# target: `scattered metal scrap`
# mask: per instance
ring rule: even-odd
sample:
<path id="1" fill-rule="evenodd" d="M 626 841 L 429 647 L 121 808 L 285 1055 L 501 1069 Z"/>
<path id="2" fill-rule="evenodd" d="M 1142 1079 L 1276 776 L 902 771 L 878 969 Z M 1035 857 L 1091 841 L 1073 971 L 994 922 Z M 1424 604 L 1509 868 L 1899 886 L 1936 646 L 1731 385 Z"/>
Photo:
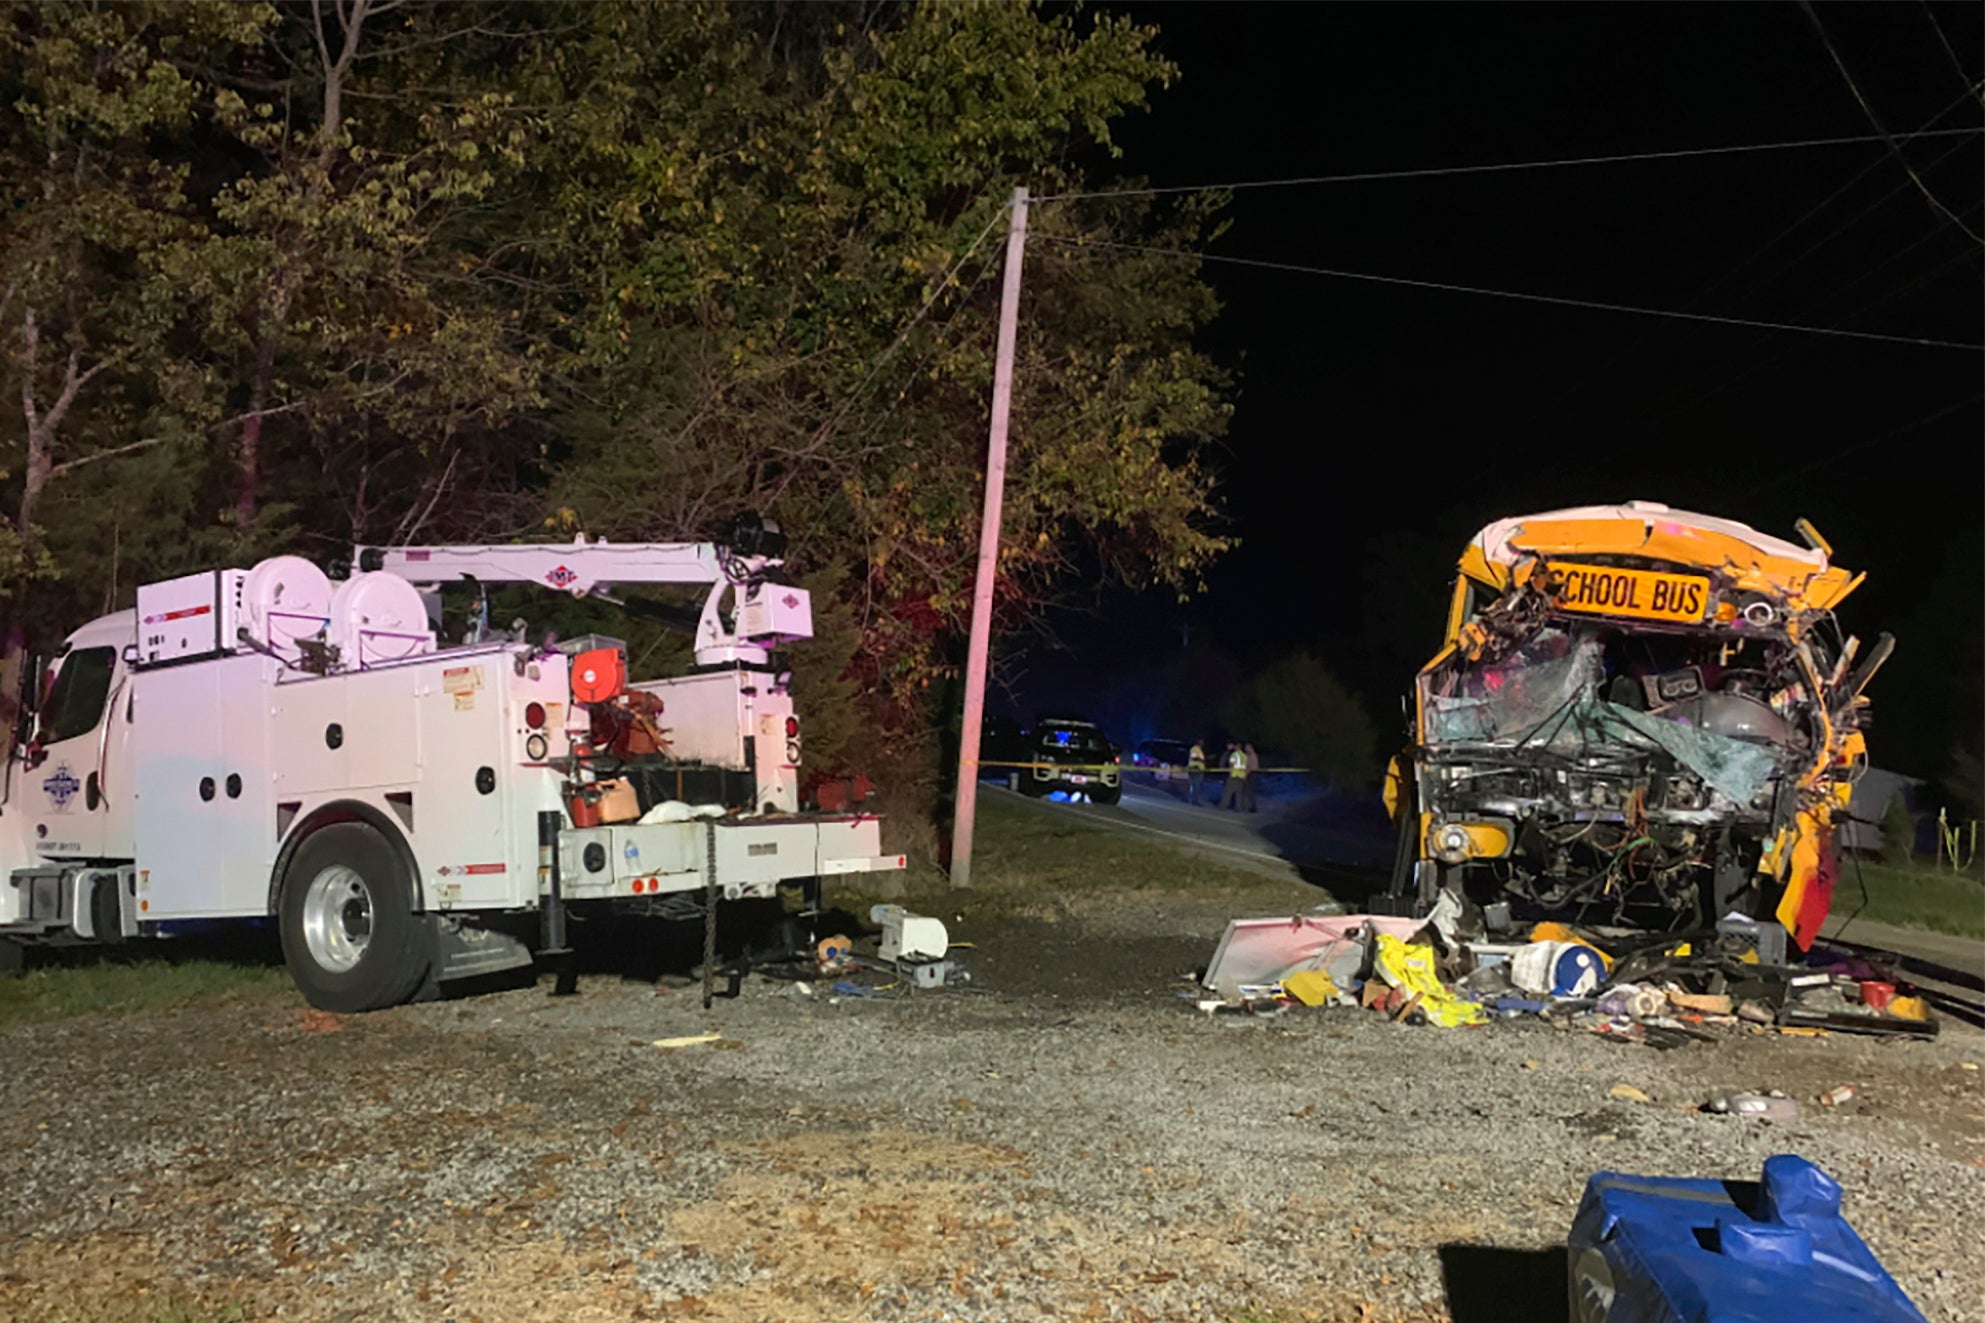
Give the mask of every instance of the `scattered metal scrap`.
<path id="1" fill-rule="evenodd" d="M 1921 1038 L 1935 1037 L 1939 1027 L 1925 1002 L 1891 968 L 1816 952 L 1799 966 L 1784 963 L 1782 929 L 1733 914 L 1711 929 L 1657 936 L 1575 929 L 1553 922 L 1537 923 L 1524 934 L 1490 932 L 1458 908 L 1439 907 L 1427 921 L 1372 915 L 1303 915 L 1235 920 L 1229 924 L 1193 996 L 1203 1011 L 1262 1015 L 1329 1006 L 1360 1007 L 1403 1021 L 1452 1028 L 1525 1018 L 1667 1051 L 1740 1033 L 1839 1032 Z"/>

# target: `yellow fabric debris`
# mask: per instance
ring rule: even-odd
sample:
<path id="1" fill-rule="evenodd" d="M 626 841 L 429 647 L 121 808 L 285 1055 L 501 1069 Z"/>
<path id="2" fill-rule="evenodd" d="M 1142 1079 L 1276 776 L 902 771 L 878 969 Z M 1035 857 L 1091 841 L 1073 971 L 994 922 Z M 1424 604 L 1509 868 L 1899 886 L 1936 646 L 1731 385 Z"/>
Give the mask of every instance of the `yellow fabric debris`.
<path id="1" fill-rule="evenodd" d="M 1305 1006 L 1318 1006 L 1336 998 L 1339 990 L 1328 973 L 1318 970 L 1308 970 L 1288 975 L 1282 981 L 1283 990 Z"/>
<path id="2" fill-rule="evenodd" d="M 1442 1027 L 1485 1024 L 1487 1017 L 1481 1005 L 1458 998 L 1442 984 L 1436 971 L 1436 953 L 1429 944 L 1410 945 L 1395 937 L 1381 934 L 1378 938 L 1374 965 L 1377 972 L 1387 982 L 1419 997 L 1419 1007 L 1426 1015 L 1429 1023 Z"/>
<path id="3" fill-rule="evenodd" d="M 1930 1018 L 1927 1004 L 1922 998 L 1911 996 L 1897 996 L 1891 1000 L 1887 1008 L 1888 1014 L 1896 1017 L 1913 1021 L 1926 1021 Z"/>

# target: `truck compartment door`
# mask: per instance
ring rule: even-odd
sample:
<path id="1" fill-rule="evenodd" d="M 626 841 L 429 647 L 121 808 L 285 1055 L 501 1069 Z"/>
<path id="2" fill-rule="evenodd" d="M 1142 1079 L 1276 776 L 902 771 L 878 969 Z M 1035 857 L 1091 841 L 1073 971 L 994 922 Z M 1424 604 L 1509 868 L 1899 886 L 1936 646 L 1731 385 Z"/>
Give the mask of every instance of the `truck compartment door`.
<path id="1" fill-rule="evenodd" d="M 143 671 L 134 676 L 136 712 L 133 735 L 139 919 L 259 916 L 266 913 L 276 835 L 270 788 L 266 692 L 273 664 L 257 654 Z"/>

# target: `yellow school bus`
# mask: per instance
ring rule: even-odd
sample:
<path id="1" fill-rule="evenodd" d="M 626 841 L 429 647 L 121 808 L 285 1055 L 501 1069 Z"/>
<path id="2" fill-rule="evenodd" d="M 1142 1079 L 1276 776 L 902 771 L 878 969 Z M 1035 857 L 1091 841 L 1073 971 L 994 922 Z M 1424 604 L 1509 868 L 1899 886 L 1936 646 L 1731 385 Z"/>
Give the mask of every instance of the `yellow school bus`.
<path id="1" fill-rule="evenodd" d="M 1392 891 L 1427 909 L 1445 888 L 1479 901 L 1516 898 L 1542 908 L 1622 921 L 1649 908 L 1706 924 L 1734 912 L 1778 920 L 1803 951 L 1829 909 L 1836 867 L 1832 828 L 1866 762 L 1864 689 L 1894 646 L 1888 634 L 1867 650 L 1840 629 L 1833 611 L 1863 580 L 1832 563 L 1830 546 L 1802 519 L 1795 544 L 1729 520 L 1638 501 L 1502 519 L 1478 532 L 1460 555 L 1442 648 L 1418 673 L 1410 703 L 1413 743 L 1390 766 L 1385 797 L 1401 835 Z"/>

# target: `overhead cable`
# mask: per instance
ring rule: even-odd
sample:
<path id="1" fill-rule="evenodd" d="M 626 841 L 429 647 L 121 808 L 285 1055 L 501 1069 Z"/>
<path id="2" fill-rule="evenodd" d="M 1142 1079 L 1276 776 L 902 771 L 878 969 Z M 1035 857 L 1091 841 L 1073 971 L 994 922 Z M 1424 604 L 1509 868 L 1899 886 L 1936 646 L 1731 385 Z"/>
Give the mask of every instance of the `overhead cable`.
<path id="1" fill-rule="evenodd" d="M 1685 413 L 1800 351 L 1804 346 L 1794 343 L 1697 393 L 1663 413 L 1657 421 L 1665 422 Z M 1963 249 L 1905 284 L 1875 296 L 1839 319 L 1845 321 L 1857 320 L 1935 279 L 1954 266 L 1974 260 L 1977 254 Z M 1832 297 L 1851 288 L 1873 273 L 1873 270 L 1831 292 L 1813 307 L 1815 311 L 1831 302 Z M 1932 238 L 1944 232 L 1941 221 L 1939 227 L 1930 233 Z M 1920 245 L 1920 241 L 1903 252 L 1910 251 Z"/>
<path id="2" fill-rule="evenodd" d="M 1790 237 L 1884 163 L 1887 154 L 1879 153 L 1850 178 L 1741 261 L 1718 276 L 1683 305 L 1682 311 L 1693 310 L 1719 289 Z M 1781 279 L 1794 268 L 1909 186 L 1905 182 L 1827 233 L 1769 275 L 1747 283 L 1739 293 L 1740 298 L 1763 289 L 1774 280 Z M 1901 140 L 1905 145 L 1923 136 L 1925 132 L 1956 108 L 1974 99 L 1969 88 Z M 1648 342 L 1659 332 L 1651 327 L 1627 349 L 1618 351 L 1605 363 L 1607 371 L 1622 358 L 1643 352 Z M 1948 153 L 1933 160 L 1927 169 L 1940 164 L 1947 156 L 1966 149 L 1961 141 Z M 1942 221 L 1929 237 L 1942 231 Z"/>
<path id="3" fill-rule="evenodd" d="M 1243 267 L 1546 304 L 1768 330 L 1789 331 L 1915 346 L 1985 352 L 1985 345 L 1809 325 L 1754 320 L 1499 289 L 1246 258 L 1238 258 L 1179 249 L 1038 235 L 1039 240 L 1069 246 L 1169 256 Z"/>
<path id="4" fill-rule="evenodd" d="M 1033 204 L 1100 198 L 1157 196 L 1170 194 L 1302 186 L 1519 171 L 1675 159 L 1856 144 L 1891 142 L 1888 134 L 1874 134 L 1728 146 L 1527 161 L 1235 181 L 1189 185 L 1060 193 L 1033 198 Z M 1985 134 L 1985 126 L 1922 131 L 1913 137 L 1936 137 Z"/>
<path id="5" fill-rule="evenodd" d="M 1974 100 L 1978 99 L 1980 85 L 1975 85 L 1950 43 L 1927 0 L 1920 0 L 1921 8 L 1942 47 L 1961 80 L 1967 87 L 1967 96 Z"/>
<path id="6" fill-rule="evenodd" d="M 1880 166 L 1885 156 L 1879 153 L 1832 193 L 1808 210 L 1764 245 L 1704 289 L 1691 303 L 1699 302 L 1792 235 Z M 1808 257 L 1870 214 L 1908 184 L 1902 184 L 1831 231 L 1762 281 L 1751 284 L 1747 290 L 1755 291 L 1771 280 L 1781 278 Z M 1959 106 L 1976 99 L 1972 90 L 1968 88 L 1915 131 L 1905 135 L 1899 140 L 1904 146 L 1927 135 L 1927 130 Z M 1966 149 L 1961 142 L 1950 151 L 1930 162 L 1929 168 L 1933 168 L 1951 155 Z"/>
<path id="7" fill-rule="evenodd" d="M 1941 408 L 1884 434 L 1857 442 L 1825 454 L 1801 467 L 1777 474 L 1744 490 L 1740 495 L 1750 496 L 1782 485 L 1786 482 L 1801 477 L 1919 428 L 1926 426 L 1962 409 L 1985 400 L 1985 395 L 1975 394 L 1967 398 Z"/>
<path id="8" fill-rule="evenodd" d="M 945 272 L 921 307 L 906 322 L 893 342 L 879 355 L 870 371 L 817 433 L 816 440 L 823 439 L 832 434 L 867 389 L 873 383 L 952 284 L 957 273 L 1006 215 L 1010 207 L 1003 203 L 993 214 L 985 226 Z"/>
<path id="9" fill-rule="evenodd" d="M 1809 0 L 1800 0 L 1800 4 L 1863 113 L 1926 201 L 1975 242 L 1985 246 L 1985 238 L 1975 233 L 1931 191 L 1884 125 L 1856 82 Z"/>

